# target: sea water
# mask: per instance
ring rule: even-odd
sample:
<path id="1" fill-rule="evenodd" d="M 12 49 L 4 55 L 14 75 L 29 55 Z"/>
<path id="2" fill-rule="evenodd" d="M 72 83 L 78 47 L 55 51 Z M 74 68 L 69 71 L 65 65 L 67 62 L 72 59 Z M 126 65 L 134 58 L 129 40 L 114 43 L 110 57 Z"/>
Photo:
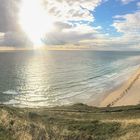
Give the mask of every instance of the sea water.
<path id="1" fill-rule="evenodd" d="M 140 65 L 140 52 L 101 51 L 39 51 L 26 51 L 4 52 L 0 52 L 0 103 L 20 107 L 46 107 L 62 105 L 67 105 L 77 103 L 87 103 L 90 101 L 97 102 L 100 97 L 104 96 L 108 91 L 112 90 L 121 84 L 131 76 Z"/>

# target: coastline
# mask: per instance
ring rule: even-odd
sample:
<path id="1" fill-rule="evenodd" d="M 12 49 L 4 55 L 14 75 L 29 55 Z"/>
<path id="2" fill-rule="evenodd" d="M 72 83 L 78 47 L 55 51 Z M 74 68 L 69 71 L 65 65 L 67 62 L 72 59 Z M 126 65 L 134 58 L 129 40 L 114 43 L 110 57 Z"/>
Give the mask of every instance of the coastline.
<path id="1" fill-rule="evenodd" d="M 130 78 L 119 87 L 113 91 L 108 94 L 108 95 L 104 97 L 102 101 L 99 103 L 99 107 L 105 107 L 122 106 L 131 105 L 135 105 L 139 104 L 140 100 L 140 94 L 138 93 L 140 90 L 139 91 L 140 83 L 140 67 L 139 67 L 134 74 L 130 76 Z"/>

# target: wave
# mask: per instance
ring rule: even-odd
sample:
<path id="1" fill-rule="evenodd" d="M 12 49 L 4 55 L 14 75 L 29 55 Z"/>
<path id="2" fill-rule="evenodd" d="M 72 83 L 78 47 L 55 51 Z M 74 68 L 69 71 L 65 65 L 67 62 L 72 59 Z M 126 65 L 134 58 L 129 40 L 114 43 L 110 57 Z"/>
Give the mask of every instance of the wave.
<path id="1" fill-rule="evenodd" d="M 4 92 L 3 93 L 3 94 L 10 95 L 18 95 L 19 93 L 13 90 L 9 90 Z"/>

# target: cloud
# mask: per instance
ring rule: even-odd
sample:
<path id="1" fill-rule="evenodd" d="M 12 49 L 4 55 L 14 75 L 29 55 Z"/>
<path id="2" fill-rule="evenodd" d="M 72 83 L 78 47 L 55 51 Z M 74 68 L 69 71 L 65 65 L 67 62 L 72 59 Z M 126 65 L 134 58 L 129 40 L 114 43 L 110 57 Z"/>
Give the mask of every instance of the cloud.
<path id="1" fill-rule="evenodd" d="M 95 9 L 104 2 L 108 0 L 76 0 L 78 1 L 72 0 L 41 0 L 45 10 L 46 14 L 53 18 L 54 28 L 50 31 L 46 31 L 46 34 L 42 40 L 45 44 L 50 45 L 62 45 L 67 46 L 67 44 L 82 46 L 86 46 L 87 48 L 98 49 L 109 49 L 132 48 L 132 47 L 136 48 L 140 41 L 140 23 L 139 25 L 140 17 L 140 10 L 133 13 L 129 14 L 122 15 L 118 15 L 114 17 L 114 21 L 112 26 L 116 29 L 117 32 L 123 34 L 117 37 L 113 37 L 110 35 L 102 32 L 104 29 L 100 26 L 94 26 L 95 17 L 94 16 Z M 17 47 L 24 46 L 30 46 L 33 44 L 29 40 L 24 32 L 21 28 L 19 24 L 19 19 L 18 15 L 19 13 L 21 0 L 0 0 L 0 19 L 4 19 L 0 21 L 0 45 L 3 46 L 7 45 L 8 46 L 13 46 Z M 135 0 L 120 0 L 123 4 L 127 4 Z M 139 1 L 137 5 L 139 8 Z"/>
<path id="2" fill-rule="evenodd" d="M 125 34 L 126 35 L 139 35 L 140 33 L 140 23 L 139 25 L 140 17 L 140 11 L 138 11 L 132 14 L 120 15 L 114 17 L 115 19 L 113 26 L 117 29 L 118 32 L 121 32 Z"/>
<path id="3" fill-rule="evenodd" d="M 75 2 L 74 0 L 65 1 L 63 0 L 53 0 L 46 4 L 46 6 L 51 15 L 56 16 L 56 20 L 58 20 L 55 25 L 56 29 L 50 34 L 47 34 L 45 39 L 45 43 L 48 44 L 60 44 L 60 45 L 69 43 L 72 44 L 76 44 L 79 46 L 87 46 L 87 48 L 98 49 L 122 49 L 135 48 L 139 48 L 138 43 L 139 45 L 140 39 L 140 23 L 139 25 L 140 17 L 140 11 L 136 11 L 135 13 L 122 15 L 118 15 L 114 17 L 114 21 L 113 26 L 117 31 L 117 32 L 123 34 L 117 37 L 113 37 L 110 35 L 105 33 L 101 33 L 102 27 L 99 26 L 95 27 L 92 24 L 92 27 L 90 23 L 94 22 L 94 12 L 93 12 L 92 16 L 90 10 L 94 11 L 96 8 L 98 6 L 104 2 L 106 2 L 98 0 L 93 2 L 92 0 L 86 1 L 80 0 Z M 135 0 L 120 0 L 124 3 L 122 4 L 127 4 Z M 82 14 L 83 12 L 84 14 L 86 10 L 87 11 L 87 15 Z M 77 13 L 79 13 L 80 11 L 81 15 Z M 74 21 L 75 22 L 70 22 L 70 21 Z"/>
<path id="4" fill-rule="evenodd" d="M 137 0 L 122 0 L 120 1 L 124 4 L 127 4 L 131 2 L 136 1 Z"/>
<path id="5" fill-rule="evenodd" d="M 1 40 L 4 36 L 4 33 L 0 32 L 0 38 Z"/>
<path id="6" fill-rule="evenodd" d="M 47 0 L 43 0 L 44 8 L 46 9 L 46 13 L 54 19 L 54 26 L 52 31 L 46 34 L 45 38 L 42 39 L 45 44 L 55 45 L 73 44 L 77 44 L 82 40 L 92 39 L 96 38 L 99 34 L 98 30 L 102 30 L 100 26 L 94 27 L 89 24 L 94 22 L 94 16 L 93 11 L 94 13 L 95 8 L 107 0 L 87 0 L 89 1 L 81 0 L 76 0 L 78 1 L 72 0 L 53 0 L 49 1 Z M 92 10 L 92 14 L 91 12 Z"/>
<path id="7" fill-rule="evenodd" d="M 81 0 L 76 0 L 78 1 L 72 0 L 53 0 L 49 1 L 47 0 L 43 0 L 45 7 L 47 13 L 55 19 L 54 30 L 50 32 L 52 33 L 46 34 L 46 38 L 45 36 L 44 41 L 47 44 L 58 44 L 60 45 L 69 43 L 74 44 L 76 43 L 77 44 L 82 40 L 93 39 L 99 36 L 99 32 L 97 31 L 101 30 L 101 27 L 100 26 L 94 27 L 89 24 L 93 22 L 94 22 L 94 14 L 93 14 L 95 9 L 104 2 L 108 1 L 106 0 L 87 0 L 89 1 Z M 92 14 L 91 12 L 92 10 Z"/>
<path id="8" fill-rule="evenodd" d="M 140 17 L 140 11 L 136 11 L 136 12 L 130 14 L 120 15 L 116 15 L 114 18 L 113 16 L 114 20 L 113 25 L 112 25 L 120 35 L 117 37 L 113 37 L 109 35 L 105 34 L 100 34 L 100 32 L 97 33 L 99 34 L 95 34 L 96 37 L 92 39 L 82 40 L 80 42 L 81 45 L 85 45 L 90 48 L 94 49 L 103 50 L 135 50 L 140 49 L 140 23 L 139 25 Z"/>
<path id="9" fill-rule="evenodd" d="M 134 45 L 136 49 L 136 45 L 138 49 L 140 46 L 139 47 L 140 37 L 140 23 L 139 25 L 140 17 L 140 11 L 136 11 L 136 12 L 129 14 L 122 15 L 118 15 L 114 17 L 114 21 L 113 25 L 115 29 L 116 27 L 117 32 L 123 33 L 122 34 L 122 36 L 115 38 L 116 42 L 118 41 L 119 42 L 126 47 L 126 46 L 131 48 L 132 48 Z"/>
<path id="10" fill-rule="evenodd" d="M 104 0 L 87 0 L 89 1 L 81 0 L 76 1 L 74 0 L 55 0 L 47 1 L 49 0 L 44 0 L 45 6 L 46 9 L 49 14 L 55 17 L 55 19 L 63 21 L 73 20 L 76 21 L 82 20 L 87 21 L 93 21 L 94 19 L 94 18 L 90 11 L 94 11 L 96 7 L 100 5 L 103 1 Z"/>
<path id="11" fill-rule="evenodd" d="M 69 43 L 72 44 L 78 44 L 81 40 L 94 39 L 101 35 L 100 34 L 100 33 L 97 31 L 101 29 L 101 27 L 93 27 L 87 24 L 82 24 L 78 23 L 74 24 L 66 23 L 59 22 L 58 24 L 58 21 L 55 25 L 55 29 L 50 33 L 46 34 L 46 38 L 45 36 L 44 41 L 47 44 L 53 44 L 51 45 L 58 44 L 60 45 Z"/>
<path id="12" fill-rule="evenodd" d="M 0 38 L 0 45 L 3 46 L 20 47 L 24 47 L 29 46 L 27 47 L 32 46 L 32 44 L 24 33 L 14 32 L 5 32 L 7 33 L 2 33 L 2 38 L 0 35 L 1 40 Z"/>
<path id="13" fill-rule="evenodd" d="M 137 2 L 137 7 L 140 8 L 140 2 Z"/>
<path id="14" fill-rule="evenodd" d="M 4 37 L 4 33 L 1 33 L 0 31 L 0 46 L 2 44 Z"/>
<path id="15" fill-rule="evenodd" d="M 45 43 L 50 44 L 59 44 L 72 43 L 76 43 L 80 41 L 80 40 L 84 40 L 88 38 L 93 38 L 98 34 L 96 30 L 102 29 L 101 28 L 101 27 L 94 28 L 88 24 L 94 22 L 94 17 L 91 11 L 94 11 L 96 7 L 100 5 L 101 3 L 107 1 L 105 0 L 87 0 L 89 1 L 81 0 L 76 1 L 74 0 L 40 0 L 45 9 L 46 13 L 47 14 L 54 19 L 54 27 L 53 31 L 48 34 L 46 32 L 46 36 L 43 40 Z M 4 35 L 1 39 L 0 44 L 4 45 L 13 46 L 24 46 L 28 44 L 30 44 L 29 40 L 23 32 L 19 24 L 19 15 L 20 5 L 22 1 L 23 0 L 0 0 L 0 19 L 4 19 L 0 21 L 0 30 Z"/>
<path id="16" fill-rule="evenodd" d="M 20 27 L 18 23 L 18 14 L 20 2 L 20 0 L 0 0 L 0 20 L 1 18 L 0 23 L 0 46 L 10 46 L 14 47 L 12 46 L 18 47 L 25 46 L 30 44 L 31 45 L 30 41 L 27 39 L 26 35 L 22 32 Z"/>
<path id="17" fill-rule="evenodd" d="M 19 0 L 0 0 L 0 20 L 1 18 L 0 23 L 0 32 L 3 32 L 14 31 L 18 30 L 19 26 L 18 28 L 17 18 L 18 20 L 18 14 L 17 16 L 18 10 Z"/>

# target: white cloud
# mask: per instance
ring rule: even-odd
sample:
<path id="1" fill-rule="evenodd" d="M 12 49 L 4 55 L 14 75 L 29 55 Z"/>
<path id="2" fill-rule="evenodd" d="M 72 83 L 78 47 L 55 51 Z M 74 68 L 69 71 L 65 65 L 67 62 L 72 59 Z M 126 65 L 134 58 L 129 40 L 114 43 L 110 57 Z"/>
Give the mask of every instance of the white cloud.
<path id="1" fill-rule="evenodd" d="M 120 1 L 124 4 L 127 4 L 131 2 L 136 1 L 137 0 L 122 0 Z"/>
<path id="2" fill-rule="evenodd" d="M 51 43 L 58 44 L 68 44 L 66 43 L 73 44 L 77 44 L 77 45 L 82 47 L 85 46 L 88 48 L 93 49 L 104 49 L 104 50 L 108 49 L 112 49 L 117 50 L 122 49 L 126 50 L 132 48 L 136 49 L 136 45 L 138 49 L 139 48 L 140 48 L 139 44 L 140 40 L 140 23 L 139 25 L 140 17 L 140 11 L 137 11 L 137 12 L 130 14 L 122 15 L 118 15 L 114 17 L 114 21 L 113 25 L 114 27 L 117 31 L 118 32 L 122 33 L 122 36 L 114 37 L 113 37 L 108 34 L 104 33 L 104 34 L 100 32 L 102 28 L 100 26 L 94 27 L 89 25 L 91 24 L 82 24 L 78 23 L 74 24 L 66 23 L 68 22 L 62 23 L 60 22 L 55 25 L 56 27 L 56 29 L 51 33 L 53 34 L 48 34 L 46 37 L 46 43 L 51 44 Z"/>
<path id="3" fill-rule="evenodd" d="M 52 31 L 46 33 L 46 35 L 43 40 L 46 44 L 53 45 L 62 45 L 67 46 L 67 44 L 74 45 L 78 45 L 79 47 L 86 46 L 87 48 L 100 49 L 110 49 L 131 48 L 137 48 L 138 45 L 140 41 L 140 11 L 131 14 L 121 15 L 115 16 L 113 25 L 115 29 L 124 35 L 117 37 L 113 37 L 106 33 L 102 33 L 102 28 L 103 27 L 99 26 L 94 27 L 93 24 L 91 25 L 94 21 L 94 10 L 103 2 L 108 1 L 106 0 L 39 0 L 43 2 L 43 5 L 46 11 L 46 14 L 53 18 L 54 22 L 54 26 Z M 25 34 L 20 32 L 19 30 L 17 31 L 9 31 L 13 28 L 18 26 L 11 25 L 13 26 L 5 29 L 5 30 L 0 31 L 5 33 L 0 33 L 0 45 L 5 44 L 9 46 L 17 46 L 15 47 L 22 45 L 30 44 L 29 40 L 25 37 Z M 120 0 L 123 4 L 127 4 L 135 0 Z M 10 22 L 8 19 L 8 23 L 4 24 L 0 23 L 2 30 L 5 24 L 7 27 L 9 27 Z M 17 20 L 13 20 L 15 21 L 11 24 L 16 23 L 17 25 Z M 0 13 L 1 17 L 2 17 L 4 13 Z M 138 7 L 140 4 L 140 2 L 138 2 L 137 5 Z M 6 1 L 4 0 L 0 0 L 1 1 Z M 91 15 L 91 11 L 93 11 L 92 13 Z M 9 12 L 6 14 L 10 14 Z"/>
<path id="4" fill-rule="evenodd" d="M 137 7 L 140 8 L 140 2 L 137 2 Z"/>
<path id="5" fill-rule="evenodd" d="M 49 43 L 49 44 L 65 44 L 65 43 L 71 43 L 71 44 L 78 43 L 81 40 L 93 39 L 93 38 L 96 38 L 97 36 L 99 36 L 99 32 L 98 31 L 101 30 L 101 26 L 93 27 L 89 23 L 93 22 L 94 20 L 93 12 L 91 13 L 91 11 L 94 11 L 97 6 L 99 6 L 103 2 L 107 1 L 107 0 L 77 0 L 76 2 L 75 0 L 39 0 L 42 1 L 42 6 L 44 6 L 44 8 L 46 12 L 46 15 L 49 15 L 49 18 L 52 18 L 54 23 L 53 30 L 50 33 L 46 33 L 46 38 L 44 39 L 46 43 Z M 16 15 L 16 19 L 14 19 L 14 22 L 11 22 L 15 24 L 12 24 L 12 27 L 10 26 L 10 21 L 8 20 L 8 23 L 2 24 L 1 26 L 0 29 L 6 28 L 5 30 L 1 31 L 5 33 L 2 39 L 4 44 L 5 43 L 6 45 L 12 45 L 18 46 L 21 43 L 21 45 L 23 45 L 23 42 L 26 42 L 21 40 L 25 40 L 25 36 L 20 32 L 19 28 L 18 31 L 14 30 L 11 29 L 17 27 L 17 24 L 18 24 L 18 18 L 17 15 L 20 15 L 18 14 L 18 11 L 20 11 L 20 5 L 21 3 L 19 1 L 21 1 L 22 2 L 22 0 L 15 0 L 15 3 L 13 1 L 12 6 L 9 8 L 9 4 L 10 2 L 7 2 L 5 0 L 0 0 L 0 1 L 2 1 L 2 8 L 0 9 L 2 12 L 0 14 L 0 16 L 6 18 L 6 17 L 13 17 L 13 15 Z M 14 7 L 14 6 L 16 7 L 13 13 L 10 13 L 9 10 L 6 9 L 9 8 Z M 3 8 L 5 8 L 6 10 L 2 11 Z M 10 29 L 5 27 L 11 27 Z M 11 20 L 11 18 L 7 18 Z M 5 16 L 5 13 L 6 13 L 6 16 Z M 7 14 L 9 15 L 7 16 Z M 7 21 L 6 19 L 5 21 Z M 10 1 L 10 0 L 7 1 Z M 1 21 L 3 23 L 3 22 Z"/>
<path id="6" fill-rule="evenodd" d="M 133 48 L 134 45 L 136 49 L 136 45 L 138 49 L 140 46 L 139 47 L 140 37 L 140 11 L 136 11 L 135 13 L 123 15 L 119 15 L 114 17 L 115 18 L 113 26 L 115 27 L 117 31 L 123 34 L 122 36 L 116 38 L 115 41 L 117 45 L 117 42 L 121 43 L 124 47 Z"/>
<path id="7" fill-rule="evenodd" d="M 46 12 L 55 19 L 54 27 L 53 31 L 50 32 L 52 33 L 47 34 L 45 39 L 45 43 L 50 44 L 62 44 L 69 43 L 73 44 L 78 43 L 82 40 L 93 39 L 99 36 L 99 31 L 103 27 L 99 26 L 96 27 L 90 26 L 90 23 L 94 21 L 94 15 L 90 13 L 92 12 L 90 11 L 94 11 L 96 7 L 100 5 L 103 1 L 104 2 L 108 0 L 84 0 L 76 0 L 78 1 L 72 0 L 55 0 L 47 1 L 49 0 L 44 0 Z"/>
<path id="8" fill-rule="evenodd" d="M 115 18 L 115 21 L 113 25 L 117 30 L 119 32 L 121 32 L 128 35 L 128 34 L 131 35 L 139 35 L 140 33 L 140 23 L 139 25 L 140 21 L 140 11 L 138 11 L 132 14 L 129 14 L 117 16 L 113 17 Z"/>
<path id="9" fill-rule="evenodd" d="M 79 41 L 84 40 L 91 39 L 95 39 L 99 34 L 96 28 L 93 27 L 86 24 L 78 24 L 74 25 L 74 26 L 67 23 L 58 23 L 54 26 L 56 26 L 54 30 L 50 33 L 46 34 L 45 43 L 48 44 L 65 44 L 70 43 L 72 44 L 79 43 Z"/>
<path id="10" fill-rule="evenodd" d="M 93 21 L 94 19 L 93 15 L 89 12 L 95 10 L 95 8 L 99 5 L 100 5 L 103 0 L 86 0 L 88 1 L 82 0 L 77 0 L 79 1 L 71 0 L 53 0 L 47 1 L 49 0 L 44 0 L 45 6 L 47 13 L 48 13 L 53 16 L 54 16 L 56 20 L 61 20 L 65 21 L 70 20 L 78 21 L 80 20 L 89 21 Z"/>
<path id="11" fill-rule="evenodd" d="M 81 40 L 79 43 L 84 46 L 86 46 L 90 48 L 101 50 L 136 50 L 140 50 L 140 15 L 140 11 L 137 11 L 134 13 L 122 15 L 118 15 L 114 17 L 114 21 L 113 25 L 117 32 L 123 34 L 117 37 L 113 37 L 107 34 L 100 34 L 96 29 L 95 37 L 91 39 L 91 38 L 89 39 Z"/>

